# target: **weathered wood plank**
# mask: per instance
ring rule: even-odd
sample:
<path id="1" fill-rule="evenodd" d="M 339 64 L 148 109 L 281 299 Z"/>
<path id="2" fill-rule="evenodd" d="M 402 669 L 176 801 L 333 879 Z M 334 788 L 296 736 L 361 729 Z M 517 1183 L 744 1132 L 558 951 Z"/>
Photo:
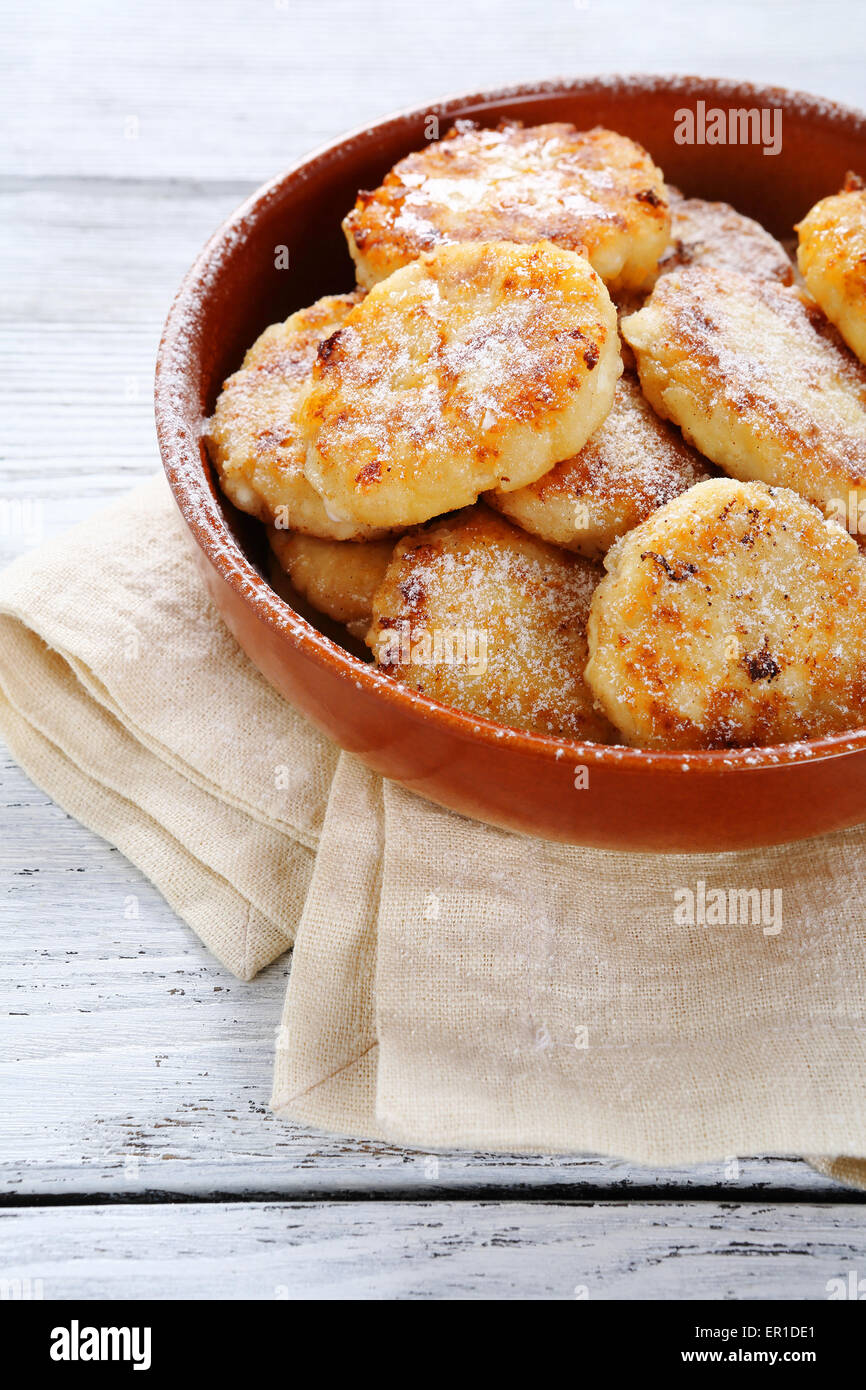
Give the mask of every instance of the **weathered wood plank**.
<path id="1" fill-rule="evenodd" d="M 86 516 L 160 467 L 153 420 L 152 387 L 155 358 L 163 321 L 178 283 L 210 231 L 237 205 L 252 185 L 201 186 L 185 180 L 158 184 L 66 180 L 41 182 L 0 180 L 0 264 L 3 268 L 0 319 L 0 565 Z M 345 286 L 353 279 L 347 253 Z"/>
<path id="2" fill-rule="evenodd" d="M 539 7 L 520 0 L 441 0 L 434 6 L 401 7 L 398 17 L 390 0 L 330 0 L 326 8 L 317 0 L 222 0 L 218 8 L 204 0 L 158 0 L 146 7 L 85 0 L 66 10 L 40 0 L 26 7 L 4 0 L 6 41 L 0 51 L 0 91 L 6 96 L 6 128 L 0 152 L 0 172 L 133 178 L 177 176 L 264 179 L 322 141 L 400 106 L 431 102 L 448 91 L 471 90 L 566 73 L 658 71 L 707 72 L 804 87 L 856 103 L 862 101 L 863 7 L 853 3 L 817 6 L 805 0 L 763 5 L 736 0 L 711 9 L 669 0 L 663 19 L 635 0 L 557 0 Z"/>
<path id="3" fill-rule="evenodd" d="M 694 1204 L 450 1203 L 349 1202 L 324 1204 L 258 1204 L 30 1209 L 0 1214 L 0 1278 L 28 1281 L 46 1298 L 345 1299 L 728 1299 L 823 1300 L 829 1280 L 862 1269 L 866 1250 L 866 1215 L 861 1208 Z"/>
<path id="4" fill-rule="evenodd" d="M 40 323 L 80 329 L 125 324 L 134 342 L 134 333 L 161 324 L 180 279 L 203 242 L 255 187 L 255 181 L 144 180 L 87 178 L 0 178 L 0 246 L 3 252 L 3 295 L 0 304 L 0 321 L 27 330 Z M 72 381 L 86 380 L 93 366 L 72 357 L 66 367 Z M 20 363 L 21 406 L 27 405 L 28 390 L 40 383 Z M 62 395 L 69 377 L 66 373 L 51 382 Z M 14 338 L 8 346 L 10 368 L 16 363 Z M 107 391 L 104 398 L 110 403 L 117 395 Z M 148 386 L 152 378 L 152 359 L 148 368 Z"/>

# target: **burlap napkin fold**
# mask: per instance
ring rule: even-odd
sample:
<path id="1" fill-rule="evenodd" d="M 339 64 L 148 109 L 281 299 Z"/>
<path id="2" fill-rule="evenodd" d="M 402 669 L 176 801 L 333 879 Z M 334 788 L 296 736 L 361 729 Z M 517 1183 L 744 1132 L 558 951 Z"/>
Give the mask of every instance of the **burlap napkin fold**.
<path id="1" fill-rule="evenodd" d="M 335 751 L 267 686 L 236 646 L 205 598 L 165 485 L 157 481 L 0 576 L 0 730 L 26 769 L 69 811 L 121 846 L 228 966 L 246 979 L 299 934 L 276 1056 L 274 1105 L 278 1113 L 326 1128 L 429 1147 L 603 1152 L 661 1164 L 765 1152 L 830 1153 L 824 1169 L 847 1181 L 863 1180 L 856 1156 L 866 1154 L 866 830 L 757 853 L 692 856 L 624 855 L 553 845 L 484 827 L 424 802 Z"/>

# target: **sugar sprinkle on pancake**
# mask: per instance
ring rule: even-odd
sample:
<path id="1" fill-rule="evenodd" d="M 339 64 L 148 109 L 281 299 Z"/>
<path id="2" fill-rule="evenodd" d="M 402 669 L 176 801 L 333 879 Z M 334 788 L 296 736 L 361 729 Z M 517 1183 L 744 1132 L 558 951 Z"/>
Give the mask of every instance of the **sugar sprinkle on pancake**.
<path id="1" fill-rule="evenodd" d="M 671 243 L 660 258 L 659 273 L 690 265 L 702 265 L 726 267 L 740 273 L 791 285 L 793 277 L 793 265 L 784 247 L 757 222 L 741 214 L 726 203 L 706 201 L 698 198 L 674 198 L 671 202 Z"/>
<path id="2" fill-rule="evenodd" d="M 650 748 L 718 748 L 781 743 L 857 727 L 866 715 L 866 563 L 851 536 L 790 490 L 716 478 L 700 484 L 662 508 L 613 547 L 605 562 L 608 573 L 594 594 L 588 632 L 591 655 L 585 675 L 600 704 L 627 742 Z"/>
<path id="3" fill-rule="evenodd" d="M 445 138 L 407 156 L 392 169 L 378 189 L 361 193 L 343 225 L 361 285 L 369 287 L 423 252 L 443 243 L 465 240 L 551 241 L 586 256 L 610 288 L 640 286 L 653 269 L 668 240 L 669 212 L 663 176 L 646 151 L 631 139 L 601 128 L 581 132 L 564 122 L 528 127 L 510 121 L 495 129 L 479 129 L 470 122 L 460 122 Z"/>
<path id="4" fill-rule="evenodd" d="M 304 474 L 306 446 L 298 425 L 298 407 L 307 389 L 320 343 L 336 331 L 363 296 L 357 292 L 348 295 L 327 297 L 290 316 L 285 322 L 269 326 L 246 353 L 242 367 L 226 381 L 208 426 L 207 444 L 224 492 L 239 509 L 267 521 L 315 536 L 336 539 L 368 539 L 372 531 L 358 523 L 332 517 Z"/>
<path id="5" fill-rule="evenodd" d="M 445 246 L 412 262 L 375 287 L 347 317 L 340 331 L 321 345 L 300 421 L 309 441 L 304 471 L 332 514 L 367 527 L 401 528 L 472 503 L 483 490 L 522 487 L 580 448 L 609 411 L 621 368 L 615 310 L 604 285 L 585 259 L 548 242 L 531 245 L 474 242 Z"/>
<path id="6" fill-rule="evenodd" d="M 544 539 L 594 559 L 601 558 L 619 536 L 640 523 L 655 510 L 696 483 L 712 475 L 711 466 L 684 441 L 678 430 L 657 415 L 642 393 L 636 374 L 626 371 L 618 382 L 612 409 L 579 454 L 559 464 L 533 484 L 513 492 L 487 494 L 487 501 L 517 524 Z"/>
<path id="7" fill-rule="evenodd" d="M 521 531 L 480 504 L 447 520 L 430 524 L 398 542 L 384 580 L 374 599 L 374 621 L 367 640 L 381 669 L 400 682 L 440 702 L 506 726 L 569 739 L 610 742 L 616 735 L 596 709 L 582 674 L 587 660 L 586 619 L 600 569 L 579 557 L 558 550 Z"/>
<path id="8" fill-rule="evenodd" d="M 646 306 L 622 322 L 622 332 L 635 352 L 642 389 L 656 410 L 679 425 L 688 441 L 732 476 L 791 488 L 837 519 L 866 497 L 866 372 L 813 301 L 798 290 L 720 268 L 690 267 L 661 276 Z"/>

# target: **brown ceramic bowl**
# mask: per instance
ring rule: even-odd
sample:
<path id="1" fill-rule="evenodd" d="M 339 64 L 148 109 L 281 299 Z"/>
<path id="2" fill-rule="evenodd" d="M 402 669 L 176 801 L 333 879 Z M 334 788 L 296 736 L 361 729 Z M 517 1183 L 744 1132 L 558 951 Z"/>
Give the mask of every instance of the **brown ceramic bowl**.
<path id="1" fill-rule="evenodd" d="M 670 181 L 691 195 L 728 201 L 783 239 L 816 199 L 838 189 L 849 168 L 866 173 L 866 115 L 802 94 L 700 78 L 637 77 L 553 82 L 449 99 L 434 107 L 397 114 L 322 149 L 254 194 L 211 238 L 184 280 L 167 320 L 156 370 L 156 414 L 161 451 L 170 484 L 190 531 L 206 587 L 234 636 L 268 680 L 333 739 L 378 771 L 430 799 L 478 819 L 551 839 L 626 850 L 715 850 L 784 842 L 866 820 L 866 730 L 793 746 L 677 754 L 576 744 L 510 730 L 453 710 L 394 684 L 334 640 L 335 632 L 303 607 L 278 597 L 267 582 L 261 527 L 236 512 L 216 488 L 200 433 L 223 382 L 264 327 L 322 295 L 349 289 L 355 280 L 339 223 L 361 188 L 374 186 L 398 158 L 425 143 L 425 121 L 435 113 L 443 131 L 459 116 L 492 124 L 509 115 L 533 123 L 563 119 L 583 128 L 599 123 L 635 138 L 648 148 Z M 759 145 L 677 145 L 675 113 L 702 100 L 710 107 L 783 109 L 782 153 L 767 157 Z M 275 247 L 289 247 L 289 270 L 275 269 Z M 576 789 L 575 768 L 588 769 L 588 786 Z"/>

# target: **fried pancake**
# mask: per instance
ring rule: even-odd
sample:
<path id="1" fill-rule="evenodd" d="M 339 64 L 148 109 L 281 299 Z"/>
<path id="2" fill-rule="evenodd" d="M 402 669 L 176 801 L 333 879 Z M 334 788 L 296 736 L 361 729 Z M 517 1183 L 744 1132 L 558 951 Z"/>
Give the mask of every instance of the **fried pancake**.
<path id="1" fill-rule="evenodd" d="M 852 728 L 864 721 L 866 690 L 866 564 L 851 536 L 790 490 L 716 478 L 699 484 L 655 513 L 613 548 L 605 561 L 608 572 L 594 595 L 589 623 L 590 660 L 585 675 L 601 706 L 629 743 L 650 748 L 717 748 L 779 743 Z"/>
<path id="2" fill-rule="evenodd" d="M 757 222 L 739 213 L 728 204 L 697 199 L 685 199 L 679 191 L 670 185 L 665 185 L 671 211 L 671 241 L 659 260 L 657 271 L 650 277 L 653 284 L 659 275 L 689 265 L 702 265 L 727 267 L 740 273 L 791 285 L 794 277 L 794 266 L 786 249 Z M 652 284 L 647 284 L 643 290 L 624 291 L 615 295 L 619 321 L 642 308 Z M 629 345 L 622 340 L 622 354 L 625 367 L 634 367 L 634 355 Z"/>
<path id="3" fill-rule="evenodd" d="M 285 322 L 269 326 L 247 353 L 241 368 L 225 382 L 206 436 L 210 454 L 225 493 L 238 508 L 266 522 L 273 522 L 313 536 L 340 540 L 369 538 L 372 532 L 358 523 L 333 519 L 304 474 L 305 443 L 298 428 L 297 413 L 320 343 L 337 329 L 363 296 L 358 292 L 348 295 L 327 297 L 289 317 Z"/>
<path id="4" fill-rule="evenodd" d="M 341 329 L 321 345 L 300 421 L 308 439 L 305 474 L 333 515 L 366 527 L 404 527 L 474 502 L 479 493 L 496 486 L 512 490 L 536 479 L 558 461 L 576 452 L 609 412 L 620 367 L 615 309 L 603 284 L 585 259 L 546 242 L 533 245 L 476 242 L 445 246 L 412 262 L 378 285 L 349 313 Z"/>
<path id="5" fill-rule="evenodd" d="M 659 507 L 711 474 L 710 466 L 682 438 L 679 431 L 658 416 L 643 395 L 635 373 L 625 372 L 618 382 L 612 410 L 578 455 L 561 463 L 527 487 L 507 493 L 488 493 L 485 500 L 527 531 L 593 559 L 601 558 L 619 536 L 636 526 Z"/>
<path id="6" fill-rule="evenodd" d="M 364 639 L 372 619 L 372 599 L 383 579 L 394 549 L 393 539 L 355 543 L 326 540 L 268 527 L 268 540 L 277 562 L 294 587 L 316 610 L 345 625 L 354 636 Z"/>
<path id="7" fill-rule="evenodd" d="M 659 274 L 690 265 L 706 265 L 710 267 L 726 267 L 739 273 L 790 285 L 793 278 L 793 266 L 785 248 L 757 222 L 739 213 L 727 203 L 675 197 L 671 199 L 671 243 L 659 260 Z"/>
<path id="8" fill-rule="evenodd" d="M 440 702 L 510 727 L 566 738 L 608 742 L 614 733 L 595 707 L 582 675 L 587 656 L 585 627 L 591 596 L 602 571 L 581 558 L 559 551 L 513 527 L 509 522 L 479 505 L 447 520 L 433 523 L 398 542 L 384 580 L 373 601 L 374 620 L 367 639 L 380 668 L 404 684 Z"/>
<path id="9" fill-rule="evenodd" d="M 792 488 L 837 519 L 858 509 L 866 494 L 866 372 L 815 304 L 798 290 L 719 268 L 691 267 L 662 275 L 644 309 L 622 321 L 622 331 L 635 352 L 642 388 L 656 411 L 679 425 L 688 441 L 732 476 Z"/>
<path id="10" fill-rule="evenodd" d="M 843 191 L 817 203 L 798 226 L 798 263 L 808 288 L 827 316 L 862 362 L 866 363 L 866 188 L 860 179 L 850 174 Z"/>
<path id="11" fill-rule="evenodd" d="M 610 288 L 638 286 L 650 275 L 667 243 L 670 221 L 663 176 L 644 149 L 628 138 L 600 128 L 581 132 L 562 122 L 526 128 L 517 123 L 505 123 L 497 129 L 480 129 L 464 120 L 443 139 L 401 160 L 373 192 L 361 192 L 343 225 L 360 284 L 369 287 L 424 252 L 446 242 L 502 240 L 530 243 L 545 239 L 586 256 Z"/>

